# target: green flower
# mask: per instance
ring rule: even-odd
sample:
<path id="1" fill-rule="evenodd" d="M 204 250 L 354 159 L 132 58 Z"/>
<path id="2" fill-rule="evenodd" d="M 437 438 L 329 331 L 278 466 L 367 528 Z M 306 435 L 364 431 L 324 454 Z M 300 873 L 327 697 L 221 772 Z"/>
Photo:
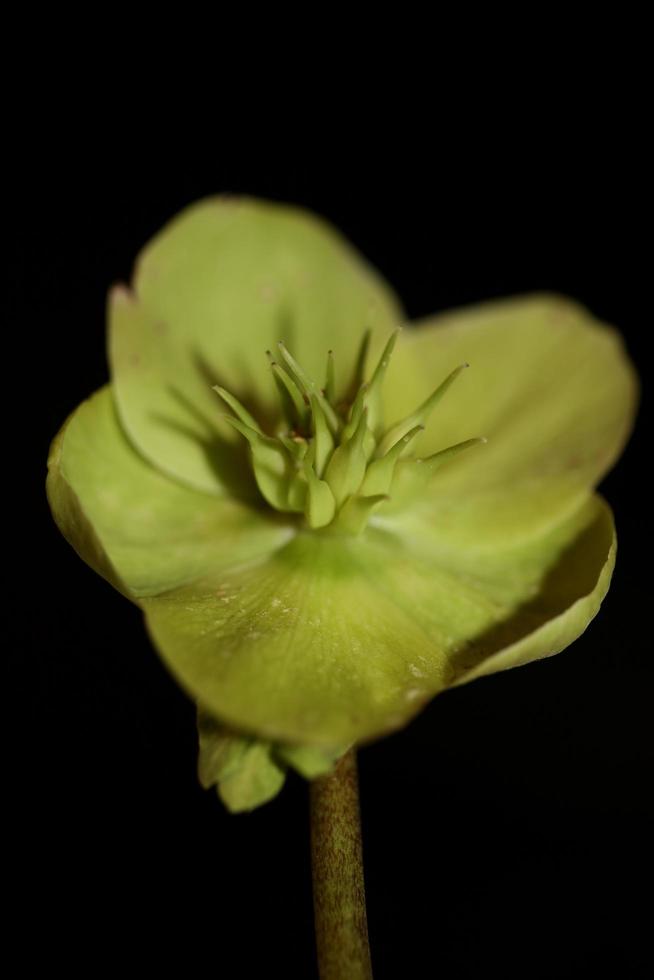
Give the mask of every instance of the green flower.
<path id="1" fill-rule="evenodd" d="M 311 778 L 352 744 L 376 738 L 405 724 L 435 693 L 478 677 L 557 653 L 579 636 L 594 616 L 609 586 L 617 548 L 611 510 L 592 488 L 620 454 L 633 418 L 638 383 L 617 335 L 575 303 L 552 294 L 519 297 L 446 314 L 397 333 L 403 317 L 391 290 L 331 228 L 299 210 L 256 201 L 215 198 L 190 207 L 161 232 L 139 257 L 132 287 L 112 290 L 109 306 L 110 383 L 77 408 L 52 443 L 47 494 L 60 530 L 85 561 L 143 610 L 150 635 L 165 663 L 199 707 L 202 781 L 217 784 L 232 809 L 250 808 L 277 793 L 289 763 Z"/>

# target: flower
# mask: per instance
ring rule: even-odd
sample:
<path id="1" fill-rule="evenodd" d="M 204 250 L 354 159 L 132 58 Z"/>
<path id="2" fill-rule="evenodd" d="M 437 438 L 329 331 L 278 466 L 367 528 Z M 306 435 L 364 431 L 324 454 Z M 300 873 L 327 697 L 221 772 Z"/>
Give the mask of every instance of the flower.
<path id="1" fill-rule="evenodd" d="M 443 689 L 559 652 L 580 635 L 596 613 L 609 585 L 617 549 L 611 510 L 592 489 L 620 454 L 634 415 L 638 382 L 617 334 L 572 301 L 556 295 L 527 295 L 455 311 L 403 330 L 399 303 L 376 273 L 325 223 L 299 210 L 265 202 L 218 197 L 195 204 L 171 222 L 140 255 L 131 288 L 115 287 L 108 302 L 111 382 L 75 410 L 52 443 L 47 494 L 60 530 L 85 561 L 142 609 L 150 635 L 163 660 L 199 708 L 201 780 L 218 786 L 231 809 L 250 808 L 277 793 L 289 763 L 309 777 L 326 770 L 345 748 L 399 728 Z"/>

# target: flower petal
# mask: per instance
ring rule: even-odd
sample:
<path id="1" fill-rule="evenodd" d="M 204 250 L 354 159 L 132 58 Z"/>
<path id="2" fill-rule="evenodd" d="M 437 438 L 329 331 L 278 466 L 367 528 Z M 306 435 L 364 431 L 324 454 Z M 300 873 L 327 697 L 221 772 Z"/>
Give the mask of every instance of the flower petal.
<path id="1" fill-rule="evenodd" d="M 138 258 L 132 292 L 118 287 L 110 297 L 110 359 L 119 412 L 126 431 L 142 453 L 164 471 L 200 489 L 219 493 L 226 488 L 222 470 L 230 464 L 236 435 L 219 419 L 223 409 L 211 387 L 218 384 L 232 392 L 264 423 L 277 410 L 277 395 L 265 352 L 283 339 L 307 371 L 322 383 L 329 348 L 334 348 L 340 389 L 346 384 L 365 327 L 371 327 L 376 335 L 384 338 L 401 316 L 393 294 L 361 257 L 327 224 L 298 209 L 253 200 L 219 197 L 190 206 L 159 233 Z"/>
<path id="2" fill-rule="evenodd" d="M 268 743 L 238 735 L 225 729 L 205 712 L 198 711 L 199 752 L 198 763 L 198 777 L 203 788 L 208 789 L 215 785 L 222 801 L 231 812 L 249 811 L 273 799 L 281 789 L 285 780 L 285 767 L 273 758 L 273 746 Z"/>
<path id="3" fill-rule="evenodd" d="M 430 486 L 434 523 L 457 545 L 485 542 L 492 547 L 508 539 L 541 532 L 575 509 L 614 462 L 629 435 L 637 398 L 637 378 L 616 332 L 594 320 L 588 312 L 571 301 L 554 295 L 533 295 L 480 305 L 440 316 L 402 334 L 385 385 L 386 411 L 389 423 L 408 414 L 456 365 L 469 361 L 470 369 L 462 374 L 432 414 L 425 432 L 416 441 L 416 454 L 423 456 L 475 436 L 488 436 L 488 444 L 461 455 L 438 470 Z"/>
<path id="4" fill-rule="evenodd" d="M 314 746 L 275 743 L 241 735 L 226 728 L 205 711 L 199 708 L 197 717 L 199 742 L 198 773 L 200 784 L 206 789 L 216 786 L 219 797 L 231 812 L 239 812 L 251 810 L 271 800 L 282 789 L 287 768 L 291 767 L 309 780 L 330 772 L 339 758 L 347 751 L 347 746 L 326 748 Z"/>
<path id="5" fill-rule="evenodd" d="M 155 594 L 223 566 L 257 558 L 282 542 L 289 536 L 289 529 L 263 511 L 186 488 L 158 472 L 133 450 L 121 429 L 115 411 L 111 390 L 107 385 L 76 409 L 53 442 L 50 456 L 47 488 L 51 510 L 62 532 L 82 558 L 121 591 L 132 597 Z"/>
<path id="6" fill-rule="evenodd" d="M 483 663 L 508 666 L 507 658 L 534 659 L 553 653 L 581 633 L 597 609 L 607 587 L 613 562 L 614 540 L 610 512 L 600 498 L 590 498 L 573 517 L 541 537 L 481 556 L 473 552 L 439 553 L 425 536 L 407 537 L 372 528 L 358 539 L 302 532 L 260 563 L 235 567 L 142 603 L 153 640 L 178 680 L 203 707 L 227 725 L 265 739 L 331 746 L 374 737 L 404 724 L 433 694 L 483 671 Z"/>

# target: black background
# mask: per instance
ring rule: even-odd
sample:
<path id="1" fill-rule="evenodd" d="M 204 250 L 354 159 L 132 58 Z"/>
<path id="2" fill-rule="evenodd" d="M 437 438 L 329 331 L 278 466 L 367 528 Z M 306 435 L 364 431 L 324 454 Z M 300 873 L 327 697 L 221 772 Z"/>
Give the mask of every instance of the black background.
<path id="1" fill-rule="evenodd" d="M 283 131 L 277 113 L 261 109 L 236 127 L 219 106 L 202 128 L 181 124 L 178 110 L 135 141 L 123 118 L 143 115 L 138 105 L 103 115 L 91 138 L 84 114 L 64 127 L 54 110 L 32 137 L 24 161 L 25 198 L 12 282 L 18 288 L 14 319 L 29 345 L 20 366 L 22 396 L 31 405 L 25 437 L 29 532 L 18 596 L 25 610 L 7 615 L 18 627 L 10 652 L 15 659 L 9 706 L 16 709 L 9 754 L 17 764 L 17 829 L 10 848 L 18 870 L 14 907 L 27 933 L 22 958 L 92 976 L 101 966 L 151 972 L 177 966 L 188 976 L 201 969 L 216 977 L 314 977 L 306 784 L 292 776 L 278 799 L 251 815 L 231 816 L 197 785 L 194 710 L 166 673 L 147 640 L 138 612 L 81 563 L 52 524 L 43 490 L 48 443 L 70 410 L 105 380 L 104 303 L 109 285 L 128 278 L 135 253 L 179 208 L 210 192 L 246 193 L 297 203 L 318 211 L 340 228 L 395 286 L 411 318 L 476 300 L 542 288 L 568 293 L 620 328 L 644 378 L 651 321 L 642 228 L 645 184 L 637 120 L 588 115 L 582 101 L 565 124 L 543 104 L 508 117 L 501 105 L 457 126 L 425 116 L 413 127 L 399 112 L 390 128 L 369 119 L 354 142 L 328 110 L 310 136 L 302 123 Z M 646 565 L 645 401 L 637 433 L 602 489 L 615 510 L 621 546 L 614 581 L 601 612 L 583 637 L 559 657 L 480 681 L 437 698 L 406 730 L 360 751 L 360 770 L 370 931 L 376 978 L 475 978 L 493 974 L 539 978 L 645 975 L 650 948 L 645 910 L 651 885 L 651 730 L 650 578 Z"/>

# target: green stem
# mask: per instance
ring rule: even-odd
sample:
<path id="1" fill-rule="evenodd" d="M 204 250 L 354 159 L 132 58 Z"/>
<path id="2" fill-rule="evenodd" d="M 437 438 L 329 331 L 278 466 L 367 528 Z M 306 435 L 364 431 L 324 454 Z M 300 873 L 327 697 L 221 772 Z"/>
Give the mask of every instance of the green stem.
<path id="1" fill-rule="evenodd" d="M 316 939 L 320 980 L 372 980 L 366 913 L 356 755 L 351 748 L 341 759 L 332 773 L 313 780 L 310 787 L 311 815 L 311 841 Z"/>

